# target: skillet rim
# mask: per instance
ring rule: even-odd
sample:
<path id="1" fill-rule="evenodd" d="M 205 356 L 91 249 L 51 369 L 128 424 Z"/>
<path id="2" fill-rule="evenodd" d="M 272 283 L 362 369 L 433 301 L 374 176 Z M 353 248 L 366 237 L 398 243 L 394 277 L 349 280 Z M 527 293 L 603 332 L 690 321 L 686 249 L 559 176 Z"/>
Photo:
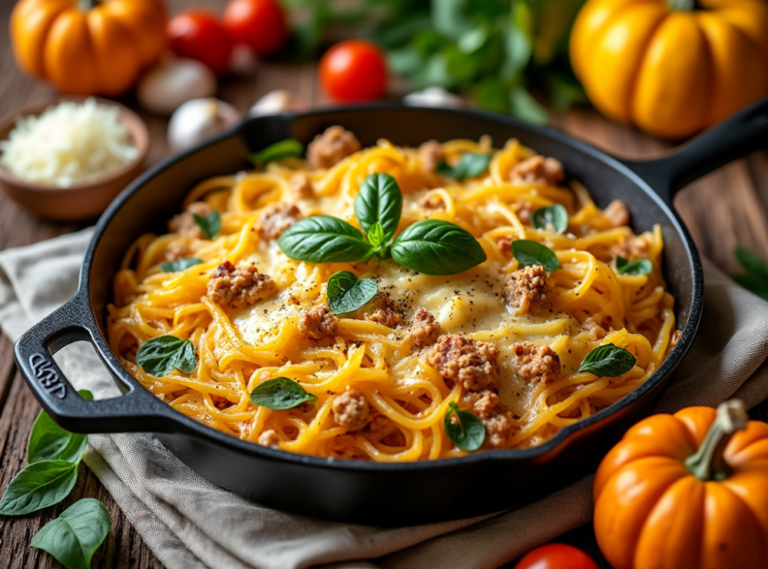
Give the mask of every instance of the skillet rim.
<path id="1" fill-rule="evenodd" d="M 656 203 L 681 238 L 687 254 L 689 267 L 692 271 L 690 311 L 679 340 L 661 366 L 641 385 L 614 403 L 587 418 L 563 428 L 543 444 L 525 449 L 490 450 L 455 458 L 390 463 L 322 458 L 275 449 L 237 438 L 191 419 L 163 402 L 156 400 L 163 408 L 157 407 L 165 419 L 177 425 L 179 429 L 153 433 L 194 435 L 204 442 L 223 446 L 234 452 L 299 465 L 346 471 L 410 471 L 444 469 L 503 460 L 512 464 L 533 461 L 561 453 L 572 440 L 589 434 L 584 432 L 629 409 L 634 402 L 667 380 L 688 353 L 699 329 L 703 310 L 703 273 L 699 254 L 687 228 L 672 204 L 666 201 L 661 193 L 622 160 L 555 128 L 530 124 L 508 116 L 477 110 L 408 105 L 395 102 L 380 103 L 349 105 L 312 110 L 300 113 L 288 113 L 246 118 L 229 130 L 155 164 L 130 184 L 109 206 L 97 223 L 85 254 L 80 272 L 78 288 L 72 300 L 79 300 L 87 309 L 85 320 L 92 344 L 103 362 L 118 382 L 132 391 L 139 389 L 152 396 L 117 360 L 99 326 L 90 295 L 90 275 L 96 249 L 116 216 L 128 200 L 159 173 L 199 152 L 224 140 L 235 137 L 243 138 L 249 124 L 268 120 L 284 120 L 289 127 L 302 118 L 349 113 L 362 113 L 394 110 L 455 115 L 493 121 L 550 138 L 604 163 L 636 185 Z"/>

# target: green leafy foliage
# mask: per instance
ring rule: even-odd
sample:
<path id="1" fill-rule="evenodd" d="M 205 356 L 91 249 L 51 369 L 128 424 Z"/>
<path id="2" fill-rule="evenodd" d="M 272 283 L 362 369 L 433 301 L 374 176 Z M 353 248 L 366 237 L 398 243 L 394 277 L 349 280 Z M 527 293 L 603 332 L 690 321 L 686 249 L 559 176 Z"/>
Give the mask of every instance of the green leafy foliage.
<path id="1" fill-rule="evenodd" d="M 34 537 L 31 543 L 33 547 L 46 551 L 68 569 L 89 569 L 95 552 L 105 539 L 111 527 L 111 521 L 108 511 L 99 501 L 91 498 L 86 498 L 78 501 L 63 512 L 59 517 L 45 525 Z"/>
<path id="2" fill-rule="evenodd" d="M 767 262 L 754 253 L 744 248 L 738 247 L 735 251 L 735 255 L 737 260 L 744 270 L 745 274 L 735 274 L 731 275 L 734 281 L 751 292 L 768 301 L 768 262 Z"/>
<path id="3" fill-rule="evenodd" d="M 319 215 L 300 220 L 288 228 L 280 237 L 278 243 L 283 252 L 289 257 L 295 260 L 314 263 L 355 262 L 370 258 L 374 250 L 372 246 L 366 242 L 361 232 L 347 222 L 331 216 Z"/>
<path id="4" fill-rule="evenodd" d="M 607 344 L 591 350 L 584 359 L 579 367 L 578 372 L 588 372 L 600 377 L 618 377 L 630 371 L 635 366 L 636 358 L 633 354 L 624 348 L 618 347 L 613 344 Z"/>
<path id="5" fill-rule="evenodd" d="M 616 268 L 618 274 L 643 275 L 651 274 L 653 266 L 650 260 L 644 259 L 631 262 L 620 256 L 616 256 Z"/>
<path id="6" fill-rule="evenodd" d="M 535 241 L 529 240 L 519 239 L 512 241 L 513 255 L 522 266 L 529 266 L 540 265 L 544 267 L 548 275 L 560 268 L 560 263 L 555 253 L 547 247 Z"/>
<path id="7" fill-rule="evenodd" d="M 304 153 L 304 145 L 299 141 L 295 139 L 287 139 L 271 145 L 256 153 L 250 154 L 250 159 L 256 166 L 263 167 L 268 163 L 274 161 L 290 157 L 301 157 Z"/>
<path id="8" fill-rule="evenodd" d="M 401 265 L 412 270 L 429 275 L 449 275 L 465 271 L 485 261 L 487 257 L 479 242 L 467 231 L 458 225 L 446 221 L 430 219 L 418 222 L 405 229 L 392 245 L 391 252 L 393 259 Z"/>
<path id="9" fill-rule="evenodd" d="M 305 391 L 299 383 L 286 377 L 278 377 L 262 383 L 253 390 L 250 395 L 252 403 L 274 410 L 286 410 L 294 408 L 304 403 L 313 403 L 317 401 L 317 397 Z"/>
<path id="10" fill-rule="evenodd" d="M 81 458 L 87 442 L 87 435 L 72 433 L 60 427 L 46 412 L 42 411 L 35 422 L 31 431 L 27 455 L 29 464 L 49 460 L 62 460 L 72 462 L 78 462 Z M 86 400 L 93 401 L 93 396 L 90 391 L 82 390 L 77 393 Z"/>
<path id="11" fill-rule="evenodd" d="M 485 439 L 486 434 L 485 427 L 481 420 L 472 413 L 465 411 L 461 411 L 455 403 L 451 402 L 449 405 L 449 409 L 444 418 L 444 430 L 449 439 L 460 449 L 466 451 L 476 451 L 481 447 Z"/>
<path id="12" fill-rule="evenodd" d="M 202 262 L 201 259 L 194 257 L 188 257 L 162 263 L 160 268 L 165 272 L 178 272 L 183 271 Z"/>
<path id="13" fill-rule="evenodd" d="M 343 271 L 334 274 L 329 279 L 327 285 L 327 295 L 329 307 L 333 314 L 346 314 L 357 311 L 374 298 L 378 291 L 378 286 L 375 280 L 368 278 L 359 280 L 352 272 Z"/>
<path id="14" fill-rule="evenodd" d="M 391 240 L 396 232 L 401 215 L 403 201 L 401 192 L 396 181 L 391 175 L 384 173 L 374 173 L 366 178 L 360 188 L 354 204 L 355 216 L 364 232 L 369 233 L 377 223 L 381 230 L 381 236 L 376 235 L 377 244 L 371 243 L 376 247 Z"/>
<path id="15" fill-rule="evenodd" d="M 214 239 L 219 235 L 221 228 L 221 216 L 219 211 L 214 210 L 211 213 L 204 217 L 196 214 L 193 214 L 194 221 L 208 239 Z"/>
<path id="16" fill-rule="evenodd" d="M 549 230 L 559 234 L 564 233 L 568 227 L 569 218 L 568 213 L 565 207 L 559 204 L 554 205 L 538 209 L 531 214 L 531 220 L 534 227 L 540 230 Z"/>
<path id="17" fill-rule="evenodd" d="M 0 501 L 0 515 L 24 515 L 51 506 L 60 502 L 70 493 L 76 482 L 79 461 L 75 462 L 64 460 L 43 460 L 29 465 L 16 475 L 6 489 Z"/>
<path id="18" fill-rule="evenodd" d="M 189 340 L 182 340 L 170 335 L 164 335 L 149 340 L 140 347 L 136 356 L 136 363 L 148 373 L 157 377 L 165 376 L 177 369 L 185 373 L 192 373 L 197 365 L 194 347 Z"/>
<path id="19" fill-rule="evenodd" d="M 458 180 L 462 180 L 479 176 L 487 170 L 491 160 L 490 154 L 468 152 L 463 154 L 461 158 L 457 164 L 453 166 L 448 165 L 445 161 L 440 162 L 437 166 L 436 170 L 440 175 Z"/>

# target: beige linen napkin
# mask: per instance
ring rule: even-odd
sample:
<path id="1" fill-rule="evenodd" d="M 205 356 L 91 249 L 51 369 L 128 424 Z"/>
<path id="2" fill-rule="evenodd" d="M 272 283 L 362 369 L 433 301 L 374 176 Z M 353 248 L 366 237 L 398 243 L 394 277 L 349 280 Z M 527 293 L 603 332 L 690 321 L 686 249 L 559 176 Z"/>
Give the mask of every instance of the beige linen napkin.
<path id="1" fill-rule="evenodd" d="M 513 559 L 529 549 L 591 519 L 591 477 L 581 481 L 538 502 L 518 510 L 479 518 L 416 527 L 388 528 L 331 523 L 265 508 L 213 485 L 170 454 L 151 434 L 91 435 L 85 460 L 160 560 L 170 569 L 282 569 L 314 567 L 415 569 L 437 567 L 468 568 L 494 568 Z M 704 316 L 700 335 L 658 409 L 671 412 L 687 405 L 714 405 L 731 396 L 741 397 L 751 407 L 768 396 L 768 365 L 763 365 L 768 355 L 768 303 L 740 288 L 708 263 L 704 263 L 706 287 Z M 28 247 L 0 252 L 0 326 L 13 340 L 75 293 L 80 265 L 91 232 L 87 230 Z M 99 398 L 120 395 L 90 347 L 75 345 L 57 354 L 57 360 L 76 388 L 89 388 Z"/>

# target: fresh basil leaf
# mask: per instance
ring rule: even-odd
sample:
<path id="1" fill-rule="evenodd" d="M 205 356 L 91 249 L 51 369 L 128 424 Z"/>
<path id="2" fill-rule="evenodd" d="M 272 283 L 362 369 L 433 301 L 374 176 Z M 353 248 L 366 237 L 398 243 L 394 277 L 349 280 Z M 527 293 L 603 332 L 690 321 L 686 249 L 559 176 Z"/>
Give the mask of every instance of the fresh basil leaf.
<path id="1" fill-rule="evenodd" d="M 510 100 L 511 114 L 516 117 L 530 123 L 542 125 L 549 123 L 549 115 L 546 109 L 522 86 L 517 86 L 510 93 Z"/>
<path id="2" fill-rule="evenodd" d="M 402 194 L 396 181 L 391 175 L 384 173 L 374 173 L 367 177 L 362 184 L 354 204 L 355 214 L 363 231 L 368 233 L 376 223 L 380 224 L 383 231 L 382 244 L 392 239 L 397 229 L 402 209 Z"/>
<path id="3" fill-rule="evenodd" d="M 618 347 L 613 344 L 607 344 L 599 347 L 589 352 L 582 362 L 577 372 L 588 372 L 600 377 L 618 377 L 632 370 L 636 363 L 636 357 L 626 349 Z"/>
<path id="4" fill-rule="evenodd" d="M 368 232 L 367 237 L 369 242 L 374 248 L 378 248 L 386 243 L 385 238 L 384 230 L 380 223 L 376 222 L 371 228 Z"/>
<path id="5" fill-rule="evenodd" d="M 450 275 L 465 271 L 487 260 L 485 252 L 479 243 L 469 232 L 457 225 L 443 220 L 426 220 L 415 223 L 404 230 L 392 245 L 391 254 L 395 261 L 406 268 L 429 275 Z"/>
<path id="6" fill-rule="evenodd" d="M 252 403 L 274 410 L 286 410 L 294 408 L 304 403 L 314 403 L 318 400 L 316 396 L 305 391 L 299 383 L 286 377 L 279 377 L 267 381 L 260 384 L 251 392 L 250 397 Z"/>
<path id="7" fill-rule="evenodd" d="M 64 460 L 45 460 L 28 465 L 12 479 L 0 501 L 0 515 L 24 515 L 51 506 L 60 502 L 70 493 L 76 482 L 78 462 L 71 462 Z"/>
<path id="8" fill-rule="evenodd" d="M 617 256 L 616 261 L 617 274 L 645 275 L 649 274 L 653 271 L 653 266 L 650 260 L 644 259 L 631 262 L 621 256 Z"/>
<path id="9" fill-rule="evenodd" d="M 756 254 L 742 247 L 737 247 L 735 250 L 735 255 L 737 260 L 746 271 L 753 274 L 762 276 L 763 278 L 768 279 L 768 263 Z"/>
<path id="10" fill-rule="evenodd" d="M 262 167 L 268 163 L 274 161 L 290 157 L 301 157 L 304 153 L 304 145 L 299 141 L 295 139 L 287 139 L 271 145 L 256 153 L 250 154 L 249 159 L 256 165 Z"/>
<path id="11" fill-rule="evenodd" d="M 197 365 L 194 347 L 189 340 L 182 340 L 170 335 L 164 335 L 149 340 L 140 347 L 136 356 L 136 364 L 143 368 L 145 372 L 157 377 L 165 376 L 177 369 L 185 373 L 193 373 Z"/>
<path id="12" fill-rule="evenodd" d="M 329 216 L 319 215 L 300 220 L 288 228 L 281 236 L 278 241 L 281 250 L 291 259 L 313 263 L 353 262 L 367 259 L 373 252 L 373 247 L 364 241 L 363 236 L 360 231 L 345 221 Z"/>
<path id="13" fill-rule="evenodd" d="M 68 569 L 89 569 L 95 552 L 105 539 L 111 529 L 111 518 L 106 508 L 97 500 L 90 498 L 86 498 L 78 501 L 67 509 L 57 518 L 46 524 L 34 537 L 31 543 L 32 547 L 44 550 L 52 556 Z"/>
<path id="14" fill-rule="evenodd" d="M 482 421 L 472 413 L 460 410 L 454 402 L 450 402 L 450 408 L 444 418 L 444 429 L 446 434 L 453 443 L 460 449 L 466 451 L 476 451 L 481 447 L 485 439 L 486 434 L 485 427 Z M 451 418 L 454 413 L 457 419 L 455 422 Z"/>
<path id="15" fill-rule="evenodd" d="M 546 230 L 550 228 L 556 233 L 561 234 L 567 230 L 569 219 L 568 213 L 565 207 L 559 204 L 538 209 L 532 214 L 531 219 L 533 226 L 537 229 L 542 230 Z"/>
<path id="16" fill-rule="evenodd" d="M 64 460 L 70 462 L 78 462 L 81 458 L 87 443 L 87 436 L 69 432 L 58 425 L 46 412 L 42 411 L 36 420 L 31 431 L 28 449 L 28 463 L 31 464 L 46 460 Z M 86 400 L 93 401 L 93 396 L 90 391 L 82 390 L 77 393 Z"/>
<path id="17" fill-rule="evenodd" d="M 561 267 L 556 254 L 549 248 L 535 241 L 529 240 L 519 239 L 512 242 L 513 255 L 519 262 L 522 266 L 529 266 L 540 265 L 544 267 L 548 275 Z"/>
<path id="18" fill-rule="evenodd" d="M 445 161 L 440 162 L 436 167 L 437 172 L 443 176 L 454 179 L 459 180 L 476 177 L 484 173 L 487 169 L 491 161 L 491 154 L 475 153 L 468 152 L 463 154 L 459 162 L 453 166 L 448 165 Z"/>
<path id="19" fill-rule="evenodd" d="M 189 268 L 198 264 L 202 263 L 201 259 L 194 257 L 188 257 L 166 262 L 161 264 L 161 269 L 165 272 L 178 272 L 183 271 Z"/>
<path id="20" fill-rule="evenodd" d="M 327 284 L 327 293 L 329 308 L 333 314 L 346 314 L 357 311 L 374 298 L 378 291 L 378 286 L 375 280 L 367 278 L 358 280 L 352 272 L 342 271 L 331 276 Z"/>
<path id="21" fill-rule="evenodd" d="M 762 276 L 753 274 L 734 274 L 730 276 L 736 283 L 756 295 L 768 301 L 768 278 L 763 278 Z"/>
<path id="22" fill-rule="evenodd" d="M 219 211 L 215 210 L 204 217 L 193 213 L 193 219 L 206 237 L 213 239 L 219 235 L 221 228 L 221 216 Z"/>

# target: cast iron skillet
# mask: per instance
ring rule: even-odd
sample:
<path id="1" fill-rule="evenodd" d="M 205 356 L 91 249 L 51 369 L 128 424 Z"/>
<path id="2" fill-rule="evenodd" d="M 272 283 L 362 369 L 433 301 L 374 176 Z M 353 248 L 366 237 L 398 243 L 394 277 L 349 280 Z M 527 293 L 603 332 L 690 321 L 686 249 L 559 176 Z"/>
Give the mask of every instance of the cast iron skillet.
<path id="1" fill-rule="evenodd" d="M 215 483 L 263 504 L 318 517 L 383 524 L 403 524 L 470 516 L 521 505 L 549 493 L 593 469 L 608 447 L 631 425 L 648 413 L 691 345 L 701 318 L 703 288 L 701 263 L 690 237 L 672 206 L 672 197 L 683 185 L 761 146 L 768 131 L 768 98 L 687 144 L 674 154 L 653 161 L 639 162 L 618 159 L 557 131 L 482 112 L 383 105 L 344 108 L 247 120 L 226 134 L 161 163 L 139 178 L 112 204 L 100 220 L 84 259 L 77 295 L 25 334 L 14 349 L 20 370 L 42 406 L 64 428 L 81 433 L 152 432 L 180 459 Z M 660 223 L 665 239 L 664 271 L 674 297 L 681 338 L 663 365 L 645 384 L 605 410 L 561 431 L 544 445 L 524 450 L 480 452 L 464 458 L 404 464 L 383 464 L 322 459 L 287 453 L 239 440 L 189 419 L 154 397 L 123 369 L 105 341 L 105 313 L 112 296 L 112 279 L 127 248 L 140 235 L 148 231 L 163 232 L 167 220 L 180 209 L 183 198 L 195 183 L 210 176 L 229 174 L 249 167 L 248 153 L 292 136 L 306 142 L 327 127 L 339 123 L 354 132 L 365 147 L 384 137 L 400 145 L 417 145 L 432 138 L 443 140 L 491 135 L 497 147 L 513 136 L 544 155 L 556 157 L 564 163 L 568 175 L 584 182 L 599 206 L 605 207 L 612 199 L 622 199 L 631 211 L 633 229 L 640 232 Z M 92 403 L 79 397 L 52 358 L 57 350 L 80 339 L 91 342 L 125 395 Z"/>

